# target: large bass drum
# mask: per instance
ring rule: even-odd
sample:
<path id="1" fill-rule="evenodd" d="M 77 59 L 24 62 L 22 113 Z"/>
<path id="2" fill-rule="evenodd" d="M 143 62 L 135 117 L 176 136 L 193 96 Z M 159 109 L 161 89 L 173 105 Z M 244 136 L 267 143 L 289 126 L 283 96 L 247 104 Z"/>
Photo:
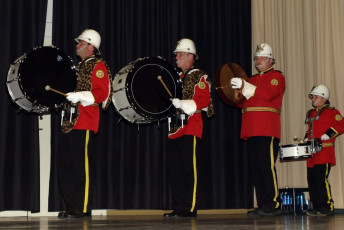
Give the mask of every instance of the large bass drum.
<path id="1" fill-rule="evenodd" d="M 48 46 L 35 48 L 27 54 L 26 53 L 20 57 L 12 64 L 10 66 L 7 77 L 7 88 L 12 100 L 21 108 L 29 112 L 41 114 L 47 113 L 51 110 L 58 109 L 66 99 L 62 95 L 46 90 L 46 85 L 62 92 L 70 92 L 75 90 L 77 81 L 76 69 L 71 59 L 60 50 L 58 48 Z"/>
<path id="2" fill-rule="evenodd" d="M 182 94 L 182 84 L 179 76 L 175 69 L 167 62 L 161 58 L 155 57 L 146 57 L 137 59 L 121 69 L 115 76 L 113 82 L 113 103 L 118 113 L 128 121 L 132 123 L 143 124 L 151 123 L 157 121 L 162 120 L 175 113 L 176 111 L 171 101 L 170 92 L 173 97 L 181 98 Z"/>

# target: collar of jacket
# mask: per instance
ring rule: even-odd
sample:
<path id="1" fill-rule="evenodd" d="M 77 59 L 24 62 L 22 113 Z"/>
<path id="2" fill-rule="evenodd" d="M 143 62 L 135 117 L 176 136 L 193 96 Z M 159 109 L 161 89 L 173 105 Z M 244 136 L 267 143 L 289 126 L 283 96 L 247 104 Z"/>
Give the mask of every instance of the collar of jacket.
<path id="1" fill-rule="evenodd" d="M 273 67 L 271 67 L 265 70 L 260 72 L 259 75 L 261 76 L 266 73 L 273 69 Z"/>

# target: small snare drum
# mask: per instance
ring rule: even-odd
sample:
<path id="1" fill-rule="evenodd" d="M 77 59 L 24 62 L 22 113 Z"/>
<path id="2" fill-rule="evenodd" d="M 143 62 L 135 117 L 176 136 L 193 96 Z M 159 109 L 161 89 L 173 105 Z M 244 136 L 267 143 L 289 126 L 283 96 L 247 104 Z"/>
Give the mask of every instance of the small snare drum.
<path id="1" fill-rule="evenodd" d="M 313 157 L 313 154 L 311 152 L 311 147 L 309 143 L 302 143 L 298 144 L 284 145 L 280 146 L 280 160 L 296 160 L 300 159 L 309 158 Z"/>

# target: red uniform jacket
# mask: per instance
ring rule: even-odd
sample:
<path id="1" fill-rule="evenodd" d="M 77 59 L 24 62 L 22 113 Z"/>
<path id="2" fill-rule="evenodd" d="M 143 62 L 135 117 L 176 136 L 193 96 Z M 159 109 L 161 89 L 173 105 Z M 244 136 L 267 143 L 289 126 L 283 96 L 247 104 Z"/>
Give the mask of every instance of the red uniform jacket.
<path id="1" fill-rule="evenodd" d="M 255 108 L 262 107 L 266 110 L 276 110 L 280 110 L 281 108 L 283 96 L 285 89 L 285 79 L 282 73 L 271 68 L 266 71 L 259 74 L 253 76 L 249 78 L 248 82 L 256 86 L 257 87 L 253 96 L 248 99 L 250 100 L 246 100 L 241 104 L 236 105 L 243 109 L 242 118 L 241 134 L 241 138 L 246 139 L 250 137 L 257 136 L 270 136 L 280 138 L 281 128 L 280 118 L 280 114 L 275 112 L 267 111 L 249 111 L 245 112 L 245 109 L 250 107 Z"/>
<path id="2" fill-rule="evenodd" d="M 99 62 L 93 70 L 91 77 L 92 88 L 91 91 L 95 99 L 95 103 L 99 104 L 106 100 L 109 94 L 109 83 L 108 72 L 106 67 L 103 62 Z M 100 111 L 98 106 L 87 106 L 85 107 L 80 104 L 78 108 L 79 108 L 80 114 L 75 125 L 73 129 L 90 130 L 94 131 L 96 133 L 98 132 L 99 124 L 99 115 Z"/>
<path id="3" fill-rule="evenodd" d="M 313 120 L 313 138 L 321 138 L 322 135 L 326 133 L 331 139 L 321 142 L 324 143 L 330 142 L 334 143 L 337 136 L 344 132 L 344 120 L 342 116 L 338 110 L 334 108 L 330 107 L 328 108 L 324 108 L 321 112 L 318 120 Z M 314 154 L 313 153 L 313 158 L 307 158 L 307 167 L 313 167 L 317 164 L 324 164 L 328 163 L 332 165 L 332 166 L 336 164 L 335 151 L 334 145 L 331 147 L 323 147 L 323 150 Z M 314 118 L 317 113 L 319 108 L 312 110 L 309 115 L 309 118 Z M 310 121 L 308 124 L 307 136 L 310 141 Z"/>
<path id="4" fill-rule="evenodd" d="M 180 137 L 184 135 L 193 135 L 202 138 L 203 127 L 202 114 L 200 113 L 194 113 L 193 115 L 189 117 L 187 124 L 183 126 L 183 128 L 178 129 L 178 131 L 174 133 L 169 135 L 169 139 L 174 139 Z M 208 82 L 206 81 L 207 75 L 205 75 L 201 77 L 199 83 L 198 81 L 196 85 L 194 85 L 194 94 L 192 100 L 194 100 L 196 104 L 197 108 L 197 110 L 208 107 L 210 103 L 211 99 L 210 98 L 210 86 Z"/>

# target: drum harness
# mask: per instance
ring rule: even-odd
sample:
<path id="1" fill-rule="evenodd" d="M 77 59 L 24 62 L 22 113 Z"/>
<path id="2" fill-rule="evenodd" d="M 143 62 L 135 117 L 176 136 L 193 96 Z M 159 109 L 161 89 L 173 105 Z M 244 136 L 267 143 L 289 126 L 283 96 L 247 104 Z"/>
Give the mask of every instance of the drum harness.
<path id="1" fill-rule="evenodd" d="M 305 123 L 310 123 L 310 135 L 311 149 L 311 153 L 315 153 L 321 151 L 322 151 L 322 145 L 320 144 L 319 146 L 315 145 L 315 141 L 313 135 L 313 122 L 314 120 L 318 120 L 321 113 L 324 108 L 328 108 L 329 106 L 329 104 L 326 104 L 326 105 L 320 108 L 317 113 L 315 117 L 311 118 L 309 118 L 310 114 L 313 109 L 309 110 L 307 113 Z"/>
<path id="2" fill-rule="evenodd" d="M 180 127 L 181 125 L 182 129 L 187 123 L 189 116 L 179 109 L 177 109 L 176 112 L 176 114 L 169 117 L 168 118 L 168 131 L 171 131 L 171 128 L 174 127 Z M 184 77 L 180 79 L 184 85 L 185 78 L 190 71 L 195 69 L 194 66 L 192 66 L 184 73 L 182 73 Z M 199 110 L 194 113 L 201 113 L 201 110 Z M 171 99 L 173 99 L 172 97 Z"/>

